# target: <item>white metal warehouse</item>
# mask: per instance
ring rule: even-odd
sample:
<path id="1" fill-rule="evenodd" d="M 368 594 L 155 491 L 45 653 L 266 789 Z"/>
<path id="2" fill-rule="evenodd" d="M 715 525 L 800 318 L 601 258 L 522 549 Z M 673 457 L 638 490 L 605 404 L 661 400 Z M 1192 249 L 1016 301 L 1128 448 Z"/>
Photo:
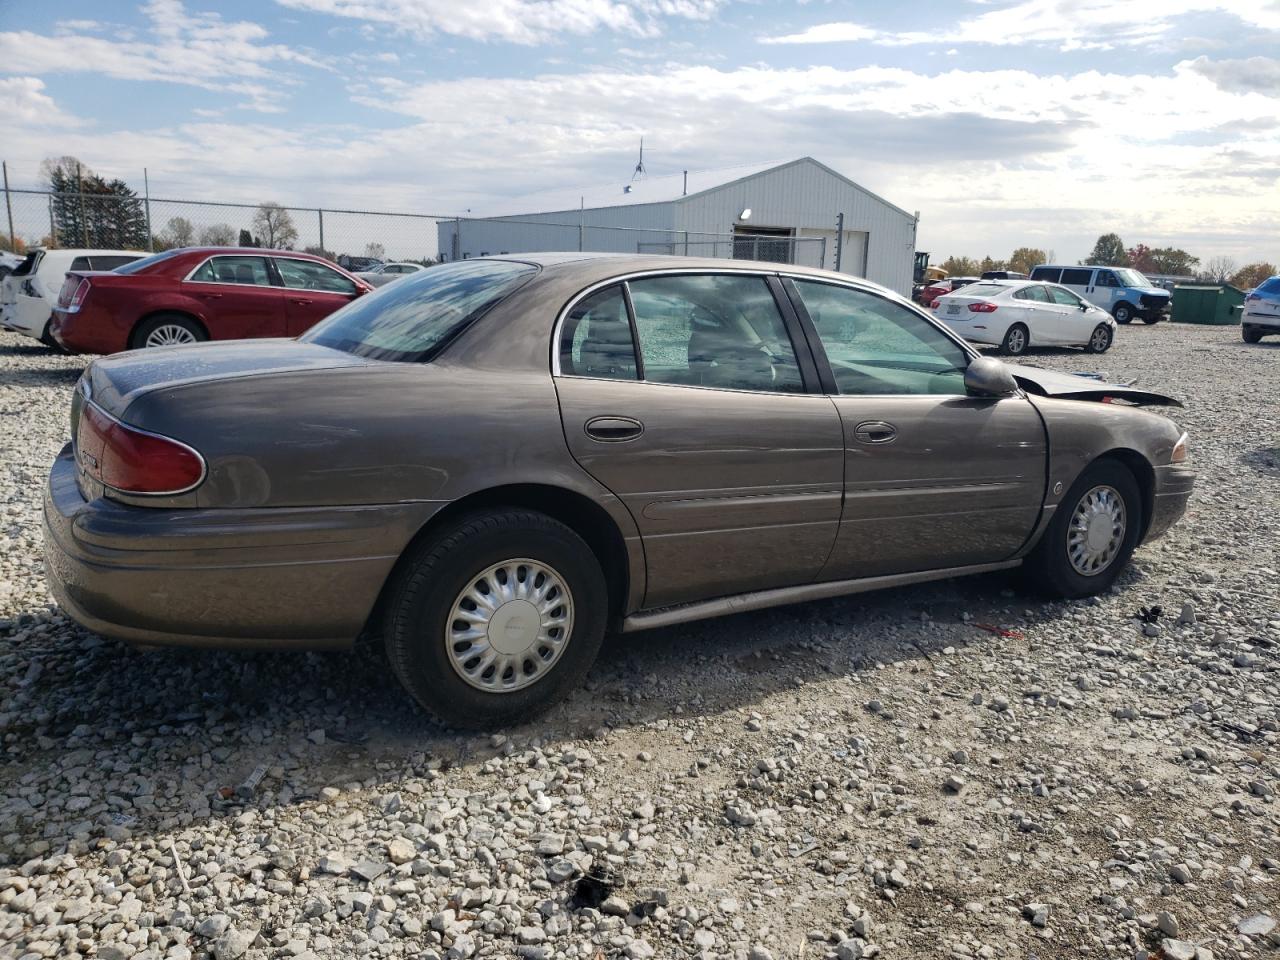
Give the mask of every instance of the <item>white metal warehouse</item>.
<path id="1" fill-rule="evenodd" d="M 666 253 L 768 260 L 835 268 L 838 255 L 840 271 L 865 277 L 907 296 L 911 289 L 917 218 L 814 159 L 806 156 L 789 162 L 646 177 L 615 186 L 550 191 L 510 201 L 490 216 L 439 222 L 439 253 L 448 260 L 495 254 L 565 250 Z M 837 215 L 843 214 L 843 242 L 837 252 Z"/>

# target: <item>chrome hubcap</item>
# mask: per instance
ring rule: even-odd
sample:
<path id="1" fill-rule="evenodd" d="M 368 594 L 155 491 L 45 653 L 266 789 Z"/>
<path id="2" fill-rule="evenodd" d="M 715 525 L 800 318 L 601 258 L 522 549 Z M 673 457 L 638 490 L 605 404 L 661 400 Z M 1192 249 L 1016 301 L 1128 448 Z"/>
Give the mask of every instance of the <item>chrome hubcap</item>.
<path id="1" fill-rule="evenodd" d="M 1126 528 L 1126 513 L 1123 499 L 1115 489 L 1109 486 L 1101 485 L 1090 489 L 1077 504 L 1073 512 L 1067 535 L 1067 553 L 1073 568 L 1083 576 L 1093 576 L 1107 569 L 1116 557 L 1124 540 Z"/>
<path id="2" fill-rule="evenodd" d="M 573 599 L 563 578 L 554 568 L 533 559 L 518 558 L 496 563 L 473 577 L 456 599 L 447 622 L 445 641 L 449 659 L 456 673 L 468 684 L 485 692 L 508 693 L 527 687 L 542 678 L 559 659 L 567 645 L 573 626 Z"/>
<path id="3" fill-rule="evenodd" d="M 1100 351 L 1107 346 L 1109 334 L 1105 329 L 1100 328 L 1094 331 L 1092 340 L 1094 349 Z"/>
<path id="4" fill-rule="evenodd" d="M 189 344 L 197 342 L 195 337 L 190 330 L 183 326 L 176 324 L 165 324 L 158 327 L 147 336 L 144 343 L 145 347 L 154 347 L 184 344 Z"/>

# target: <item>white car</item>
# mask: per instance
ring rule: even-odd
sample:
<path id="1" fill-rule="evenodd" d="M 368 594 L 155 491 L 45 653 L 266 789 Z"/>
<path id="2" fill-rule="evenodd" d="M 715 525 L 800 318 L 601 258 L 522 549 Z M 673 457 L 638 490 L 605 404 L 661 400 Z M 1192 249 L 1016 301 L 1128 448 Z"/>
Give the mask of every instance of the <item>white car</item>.
<path id="1" fill-rule="evenodd" d="M 1112 344 L 1117 323 L 1109 313 L 1057 284 L 1001 280 L 975 283 L 937 299 L 936 314 L 949 328 L 971 342 L 999 347 L 1002 354 L 1021 355 L 1031 346 L 1077 346 L 1093 353 L 1104 353 Z"/>
<path id="2" fill-rule="evenodd" d="M 20 265 L 0 281 L 0 326 L 53 345 L 47 331 L 53 308 L 56 303 L 67 272 L 74 270 L 111 270 L 145 257 L 146 253 L 121 250 L 87 249 L 36 249 L 29 252 Z"/>
<path id="3" fill-rule="evenodd" d="M 354 274 L 375 287 L 386 284 L 402 276 L 418 272 L 426 268 L 422 264 L 407 262 L 390 262 L 382 264 L 373 270 L 360 272 Z"/>
<path id="4" fill-rule="evenodd" d="M 1267 279 L 1248 294 L 1244 303 L 1241 323 L 1242 335 L 1245 342 L 1258 343 L 1263 336 L 1280 334 L 1280 274 Z"/>

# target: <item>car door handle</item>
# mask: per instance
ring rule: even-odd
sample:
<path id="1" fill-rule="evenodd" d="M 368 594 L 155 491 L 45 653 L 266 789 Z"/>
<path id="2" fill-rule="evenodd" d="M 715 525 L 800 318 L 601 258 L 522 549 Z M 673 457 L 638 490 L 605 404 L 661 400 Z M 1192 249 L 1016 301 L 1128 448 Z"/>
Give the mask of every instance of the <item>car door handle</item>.
<path id="1" fill-rule="evenodd" d="M 219 299 L 223 297 L 223 294 L 219 293 L 201 293 L 200 296 L 205 299 Z"/>
<path id="2" fill-rule="evenodd" d="M 300 299 L 294 298 L 291 302 L 297 305 L 309 305 L 314 302 L 310 299 Z"/>
<path id="3" fill-rule="evenodd" d="M 872 444 L 889 443 L 897 437 L 897 428 L 887 422 L 879 421 L 864 421 L 855 427 L 854 436 L 860 442 Z"/>
<path id="4" fill-rule="evenodd" d="M 630 418 L 618 417 L 597 417 L 586 422 L 584 426 L 585 432 L 591 439 L 601 442 L 623 442 L 633 440 L 641 436 L 644 431 L 643 425 L 638 421 Z"/>

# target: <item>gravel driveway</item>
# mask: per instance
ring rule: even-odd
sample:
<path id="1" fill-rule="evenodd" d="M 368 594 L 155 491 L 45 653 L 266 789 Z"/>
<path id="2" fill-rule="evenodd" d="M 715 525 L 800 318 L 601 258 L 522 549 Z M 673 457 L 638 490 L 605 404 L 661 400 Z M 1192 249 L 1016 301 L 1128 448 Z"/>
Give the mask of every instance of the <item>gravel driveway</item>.
<path id="1" fill-rule="evenodd" d="M 1111 595 L 1085 602 L 1041 605 L 1013 592 L 1002 576 L 962 580 L 744 615 L 610 640 L 586 688 L 536 725 L 495 736 L 457 735 L 429 725 L 399 691 L 376 643 L 347 654 L 142 653 L 85 632 L 57 613 L 42 583 L 38 505 L 48 466 L 66 438 L 68 398 L 81 364 L 9 333 L 0 340 L 0 957 L 553 957 L 596 958 L 1126 957 L 1274 956 L 1280 932 L 1280 514 L 1280 343 L 1244 346 L 1236 328 L 1122 327 L 1110 354 L 1032 353 L 1029 362 L 1064 371 L 1096 370 L 1181 396 L 1200 483 L 1187 516 L 1167 538 L 1142 549 Z M 1157 605 L 1164 613 L 1148 626 L 1134 612 Z"/>

